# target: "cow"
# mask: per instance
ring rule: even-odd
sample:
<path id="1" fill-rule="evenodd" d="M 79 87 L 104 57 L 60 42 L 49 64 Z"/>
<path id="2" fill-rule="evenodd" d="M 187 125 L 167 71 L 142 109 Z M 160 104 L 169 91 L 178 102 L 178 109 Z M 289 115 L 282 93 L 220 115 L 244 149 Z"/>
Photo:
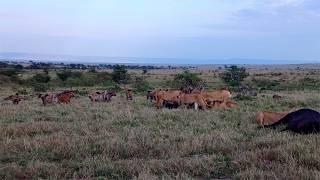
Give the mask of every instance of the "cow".
<path id="1" fill-rule="evenodd" d="M 278 121 L 290 112 L 278 112 L 264 111 L 260 111 L 256 113 L 255 118 L 256 122 L 260 125 L 262 126 L 269 125 L 270 125 Z"/>
<path id="2" fill-rule="evenodd" d="M 15 105 L 18 105 L 21 100 L 25 100 L 25 98 L 21 96 L 20 97 L 18 93 L 14 94 L 16 95 L 11 95 L 8 97 L 3 99 L 5 100 L 9 100 L 13 102 L 12 103 Z"/>
<path id="3" fill-rule="evenodd" d="M 125 92 L 127 101 L 128 100 L 133 100 L 133 93 L 132 89 L 127 89 L 126 87 Z"/>
<path id="4" fill-rule="evenodd" d="M 182 91 L 178 90 L 157 90 L 155 94 L 156 100 L 156 105 L 159 109 L 160 108 L 162 104 L 163 106 L 163 102 L 164 100 L 168 101 L 172 101 L 174 99 L 180 99 L 180 97 L 182 93 Z"/>
<path id="5" fill-rule="evenodd" d="M 302 109 L 295 111 L 288 114 L 275 123 L 263 127 L 272 128 L 274 128 L 280 125 L 285 124 L 287 125 L 287 127 L 281 131 L 287 131 L 287 130 L 302 134 L 319 133 L 320 131 L 320 113 L 314 110 L 310 109 Z"/>
<path id="6" fill-rule="evenodd" d="M 89 98 L 91 101 L 92 102 L 110 102 L 112 97 L 112 96 L 116 96 L 116 93 L 112 91 L 106 90 L 108 91 L 98 92 L 99 91 L 92 92 L 89 94 Z"/>
<path id="7" fill-rule="evenodd" d="M 149 90 L 147 94 L 147 100 L 150 100 L 151 103 L 153 100 L 156 100 L 156 96 L 155 98 L 156 94 L 156 93 L 155 89 L 154 91 L 151 91 Z"/>

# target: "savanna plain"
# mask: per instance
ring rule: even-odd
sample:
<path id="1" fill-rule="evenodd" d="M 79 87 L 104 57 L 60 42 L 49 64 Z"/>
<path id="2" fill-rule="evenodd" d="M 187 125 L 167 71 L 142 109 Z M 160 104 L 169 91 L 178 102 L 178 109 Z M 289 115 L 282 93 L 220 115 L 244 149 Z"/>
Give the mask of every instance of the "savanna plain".
<path id="1" fill-rule="evenodd" d="M 135 92 L 133 101 L 127 101 L 122 90 L 117 91 L 117 96 L 113 97 L 111 102 L 91 102 L 87 95 L 89 91 L 108 89 L 107 85 L 72 86 L 80 92 L 69 104 L 56 104 L 44 106 L 39 98 L 28 96 L 36 93 L 33 88 L 26 85 L 13 82 L 2 74 L 0 92 L 0 179 L 146 179 L 320 179 L 320 140 L 318 134 L 302 135 L 286 131 L 259 128 L 254 118 L 256 112 L 261 110 L 282 111 L 303 108 L 311 108 L 320 112 L 320 66 L 274 66 L 258 67 L 248 66 L 247 70 L 249 75 L 242 83 L 257 89 L 257 96 L 239 95 L 232 90 L 233 98 L 237 103 L 237 107 L 225 109 L 194 110 L 181 107 L 177 109 L 158 108 L 151 102 L 146 99 L 146 91 Z M 163 69 L 144 72 L 140 70 L 128 70 L 128 74 L 132 77 L 139 77 L 148 83 L 153 88 L 168 88 L 175 75 L 184 71 L 183 69 Z M 223 72 L 224 68 L 197 67 L 189 70 L 197 74 L 206 84 L 205 89 L 213 90 L 226 85 L 218 75 Z M 16 105 L 2 99 L 17 92 L 24 92 L 29 98 Z M 17 77 L 21 79 L 28 79 L 43 70 L 22 70 Z M 51 77 L 51 82 L 56 80 L 55 70 L 46 70 Z M 69 89 L 65 81 L 60 87 L 50 88 L 46 90 Z M 271 97 L 276 94 L 284 97 L 276 100 Z M 88 70 L 71 70 L 83 73 Z"/>

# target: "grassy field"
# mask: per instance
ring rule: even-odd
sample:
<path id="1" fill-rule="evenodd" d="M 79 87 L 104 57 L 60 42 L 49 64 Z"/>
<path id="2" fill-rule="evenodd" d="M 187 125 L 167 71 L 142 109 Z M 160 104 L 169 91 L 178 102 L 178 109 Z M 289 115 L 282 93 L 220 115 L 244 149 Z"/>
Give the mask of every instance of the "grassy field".
<path id="1" fill-rule="evenodd" d="M 238 101 L 238 108 L 226 110 L 212 110 L 198 111 L 180 108 L 173 110 L 155 108 L 153 104 L 147 101 L 145 96 L 139 95 L 131 102 L 127 102 L 122 92 L 115 97 L 111 103 L 91 103 L 88 97 L 83 96 L 73 99 L 70 105 L 52 105 L 44 107 L 39 99 L 35 98 L 21 102 L 17 107 L 6 101 L 0 100 L 0 179 L 29 179 L 33 178 L 66 179 L 74 178 L 79 179 L 104 178 L 111 179 L 129 179 L 133 178 L 142 179 L 200 179 L 204 178 L 223 179 L 320 179 L 320 143 L 318 139 L 319 135 L 299 135 L 289 132 L 267 129 L 258 129 L 254 119 L 255 112 L 259 110 L 269 110 L 280 111 L 307 107 L 320 111 L 320 90 L 301 90 L 297 91 L 281 91 L 276 93 L 283 95 L 284 99 L 276 101 L 271 98 L 275 92 L 267 91 L 250 100 Z M 11 88 L 1 87 L 0 92 L 1 99 L 12 92 Z M 151 72 L 148 80 L 157 82 L 161 76 L 156 76 L 157 72 Z M 209 79 L 208 72 L 203 72 L 202 76 Z M 213 79 L 211 83 L 218 82 L 218 79 Z M 169 78 L 168 73 L 164 73 L 165 78 Z"/>

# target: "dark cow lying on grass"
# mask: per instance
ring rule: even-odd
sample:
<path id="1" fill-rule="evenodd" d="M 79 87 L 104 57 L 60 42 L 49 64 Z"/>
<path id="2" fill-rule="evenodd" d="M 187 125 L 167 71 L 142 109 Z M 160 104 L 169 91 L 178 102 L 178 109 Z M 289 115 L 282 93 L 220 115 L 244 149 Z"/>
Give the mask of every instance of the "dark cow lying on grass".
<path id="1" fill-rule="evenodd" d="M 282 131 L 289 130 L 298 133 L 306 134 L 313 133 L 319 133 L 320 131 L 320 113 L 314 110 L 310 109 L 302 109 L 295 111 L 288 114 L 282 118 L 277 122 L 273 124 L 264 127 L 274 128 L 280 125 L 285 124 L 288 126 Z"/>

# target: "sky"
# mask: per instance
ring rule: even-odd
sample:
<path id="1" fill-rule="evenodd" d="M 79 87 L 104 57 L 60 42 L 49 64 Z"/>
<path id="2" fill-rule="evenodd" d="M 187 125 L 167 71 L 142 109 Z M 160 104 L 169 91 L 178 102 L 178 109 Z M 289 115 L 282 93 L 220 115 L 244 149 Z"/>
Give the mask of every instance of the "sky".
<path id="1" fill-rule="evenodd" d="M 64 55 L 120 57 L 153 58 L 172 58 L 173 64 L 176 59 L 184 59 L 182 63 L 215 63 L 215 60 L 222 60 L 227 63 L 233 59 L 239 59 L 245 63 L 301 63 L 320 62 L 320 0 L 314 0 L 89 0 L 30 0 L 26 1 L 16 0 L 2 0 L 0 4 L 0 52 L 15 52 Z"/>

